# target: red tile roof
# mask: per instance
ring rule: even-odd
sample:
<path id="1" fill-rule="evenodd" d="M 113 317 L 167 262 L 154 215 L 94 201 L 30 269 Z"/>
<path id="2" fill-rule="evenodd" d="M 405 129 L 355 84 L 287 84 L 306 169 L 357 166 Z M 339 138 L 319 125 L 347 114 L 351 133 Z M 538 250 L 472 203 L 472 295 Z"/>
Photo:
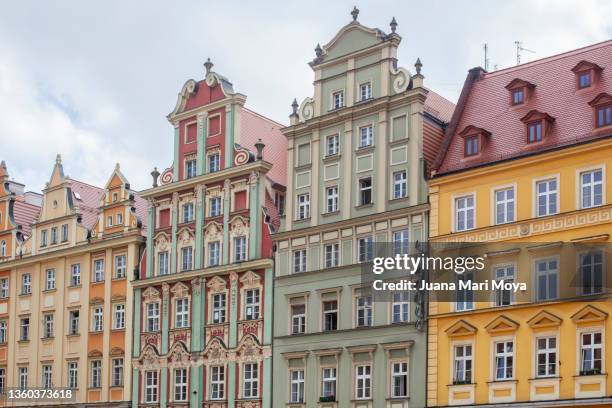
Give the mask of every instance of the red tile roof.
<path id="1" fill-rule="evenodd" d="M 82 215 L 82 223 L 86 228 L 91 229 L 96 223 L 98 219 L 98 208 L 100 204 L 100 201 L 104 193 L 104 189 L 90 185 L 80 181 L 71 179 L 70 182 L 73 195 L 73 200 L 74 206 L 79 208 L 79 211 Z"/>
<path id="2" fill-rule="evenodd" d="M 536 151 L 570 145 L 604 135 L 593 135 L 594 114 L 589 102 L 602 92 L 612 93 L 612 40 L 503 70 L 487 73 L 477 68 L 470 70 L 455 112 L 446 133 L 442 148 L 436 164 L 438 175 L 534 153 L 532 149 L 525 149 L 526 135 L 525 125 L 521 120 L 530 110 L 536 110 L 556 118 L 544 143 Z M 481 154 L 477 159 L 464 160 L 462 139 L 456 135 L 468 126 L 479 127 L 491 133 Z M 583 60 L 596 64 L 604 69 L 599 73 L 599 79 L 591 89 L 576 91 L 576 76 L 571 70 Z M 525 105 L 510 107 L 510 96 L 506 86 L 516 79 L 534 84 Z"/>
<path id="3" fill-rule="evenodd" d="M 14 220 L 16 224 L 21 225 L 22 229 L 22 233 L 26 236 L 29 236 L 31 233 L 31 225 L 35 220 L 40 212 L 40 207 L 32 204 L 26 203 L 24 196 L 17 196 L 14 205 L 13 210 Z"/>
<path id="4" fill-rule="evenodd" d="M 440 120 L 446 123 L 450 121 L 455 108 L 455 104 L 433 91 L 428 89 L 429 93 L 425 102 L 425 111 Z"/>

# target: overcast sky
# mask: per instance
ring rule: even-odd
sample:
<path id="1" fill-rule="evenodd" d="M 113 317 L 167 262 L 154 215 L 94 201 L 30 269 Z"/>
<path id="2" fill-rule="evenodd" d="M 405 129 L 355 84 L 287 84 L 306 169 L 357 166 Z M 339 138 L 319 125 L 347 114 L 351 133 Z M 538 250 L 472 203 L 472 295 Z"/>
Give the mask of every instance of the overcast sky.
<path id="1" fill-rule="evenodd" d="M 62 153 L 65 173 L 79 180 L 103 186 L 117 161 L 135 189 L 150 187 L 150 170 L 156 165 L 161 171 L 172 163 L 172 128 L 165 118 L 175 105 L 177 94 L 186 80 L 203 78 L 203 63 L 208 56 L 215 64 L 213 69 L 233 81 L 235 90 L 247 95 L 247 106 L 286 125 L 292 99 L 311 96 L 313 74 L 306 62 L 312 60 L 316 43 L 326 44 L 341 27 L 349 22 L 354 1 L 237 1 L 233 2 L 183 1 L 146 1 L 21 1 L 3 2 L 0 14 L 0 159 L 6 160 L 12 178 L 27 184 L 27 189 L 39 191 L 49 179 L 56 153 Z M 415 59 L 421 57 L 426 85 L 455 102 L 468 69 L 483 64 L 483 43 L 489 43 L 491 68 L 515 65 L 515 40 L 536 53 L 523 52 L 523 62 L 609 39 L 612 32 L 612 2 L 541 0 L 515 1 L 359 1 L 360 23 L 389 32 L 388 24 L 394 15 L 399 23 L 397 31 L 403 38 L 399 51 L 399 64 L 412 71 Z"/>

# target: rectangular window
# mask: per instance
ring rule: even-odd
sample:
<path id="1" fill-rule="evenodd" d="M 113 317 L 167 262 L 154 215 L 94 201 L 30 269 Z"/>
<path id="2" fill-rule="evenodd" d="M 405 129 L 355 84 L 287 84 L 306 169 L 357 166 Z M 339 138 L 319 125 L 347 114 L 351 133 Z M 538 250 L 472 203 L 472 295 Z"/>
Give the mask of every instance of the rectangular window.
<path id="1" fill-rule="evenodd" d="M 514 354 L 513 341 L 503 341 L 499 342 L 496 342 L 494 346 L 495 350 L 495 380 L 505 380 L 513 378 Z"/>
<path id="2" fill-rule="evenodd" d="M 536 372 L 538 377 L 550 377 L 556 375 L 557 360 L 556 337 L 541 337 L 536 339 L 536 360 L 537 368 Z"/>
<path id="3" fill-rule="evenodd" d="M 104 260 L 102 259 L 98 259 L 94 261 L 94 273 L 93 282 L 103 282 L 104 280 Z"/>
<path id="4" fill-rule="evenodd" d="M 146 371 L 145 374 L 145 403 L 156 403 L 158 399 L 158 375 L 157 371 Z"/>
<path id="5" fill-rule="evenodd" d="M 9 296 L 9 279 L 7 278 L 3 278 L 1 279 L 0 280 L 0 298 L 8 298 Z"/>
<path id="6" fill-rule="evenodd" d="M 329 368 L 322 368 L 322 392 L 321 394 L 323 398 L 334 401 L 336 400 L 336 392 L 337 370 L 334 366 Z"/>
<path id="7" fill-rule="evenodd" d="M 114 306 L 113 317 L 113 329 L 124 329 L 125 327 L 125 305 L 123 304 L 115 304 Z"/>
<path id="8" fill-rule="evenodd" d="M 409 253 L 409 241 L 408 236 L 409 232 L 407 228 L 406 230 L 393 231 L 393 251 L 394 255 L 401 255 Z"/>
<path id="9" fill-rule="evenodd" d="M 469 136 L 471 137 L 466 137 L 464 140 L 464 154 L 466 157 L 478 155 L 479 153 L 479 136 Z"/>
<path id="10" fill-rule="evenodd" d="M 408 396 L 408 364 L 405 362 L 397 362 L 392 364 L 391 378 L 392 390 L 392 397 L 396 398 Z"/>
<path id="11" fill-rule="evenodd" d="M 360 101 L 365 101 L 372 98 L 372 85 L 369 81 L 368 83 L 361 84 L 359 88 L 360 90 Z"/>
<path id="12" fill-rule="evenodd" d="M 187 203 L 182 206 L 183 210 L 183 223 L 188 223 L 193 221 L 194 217 L 194 207 L 193 203 Z"/>
<path id="13" fill-rule="evenodd" d="M 337 243 L 325 245 L 325 264 L 326 268 L 335 267 L 339 265 L 339 244 Z"/>
<path id="14" fill-rule="evenodd" d="M 26 273 L 22 275 L 22 282 L 21 293 L 22 295 L 26 295 L 31 293 L 31 275 L 28 273 Z"/>
<path id="15" fill-rule="evenodd" d="M 71 286 L 77 286 L 81 284 L 81 277 L 80 264 L 74 264 L 72 265 L 71 266 L 71 278 L 70 282 Z"/>
<path id="16" fill-rule="evenodd" d="M 581 333 L 581 346 L 580 375 L 592 375 L 601 374 L 602 370 L 602 336 L 601 332 Z"/>
<path id="17" fill-rule="evenodd" d="M 515 218 L 515 205 L 514 188 L 508 188 L 504 189 L 494 191 L 495 199 L 495 218 L 496 224 L 502 224 L 507 223 L 514 222 Z"/>
<path id="18" fill-rule="evenodd" d="M 601 293 L 603 289 L 603 252 L 599 251 L 595 251 L 593 252 L 584 254 L 580 254 L 579 258 L 580 262 L 580 274 L 582 294 L 585 295 L 589 295 Z"/>
<path id="19" fill-rule="evenodd" d="M 338 133 L 333 135 L 327 136 L 326 141 L 326 155 L 329 156 L 337 155 L 339 152 L 339 137 Z"/>
<path id="20" fill-rule="evenodd" d="M 79 310 L 71 310 L 69 313 L 69 327 L 68 334 L 71 335 L 75 335 L 79 333 L 79 320 L 80 314 Z"/>
<path id="21" fill-rule="evenodd" d="M 406 171 L 400 171 L 394 173 L 394 189 L 393 198 L 396 199 L 403 198 L 407 197 L 407 175 Z"/>
<path id="22" fill-rule="evenodd" d="M 359 205 L 367 205 L 372 203 L 372 181 L 371 177 L 367 177 L 359 180 Z"/>
<path id="23" fill-rule="evenodd" d="M 246 261 L 246 238 L 245 236 L 241 236 L 239 237 L 235 237 L 234 240 L 234 252 L 235 262 L 241 262 Z"/>
<path id="24" fill-rule="evenodd" d="M 326 190 L 326 207 L 327 213 L 332 213 L 338 211 L 338 186 L 331 186 L 333 187 L 328 187 Z"/>
<path id="25" fill-rule="evenodd" d="M 41 233 L 41 242 L 40 246 L 43 247 L 47 246 L 48 242 L 47 243 L 48 237 L 48 231 L 46 230 L 42 230 Z"/>
<path id="26" fill-rule="evenodd" d="M 305 333 L 306 321 L 306 308 L 305 304 L 299 304 L 295 305 L 291 305 L 291 334 L 301 334 Z"/>
<path id="27" fill-rule="evenodd" d="M 1 395 L 5 394 L 6 390 L 6 368 L 0 368 L 0 395 Z"/>
<path id="28" fill-rule="evenodd" d="M 339 92 L 335 92 L 332 94 L 333 104 L 333 109 L 337 109 L 343 107 L 344 105 L 344 95 L 343 91 L 337 91 Z"/>
<path id="29" fill-rule="evenodd" d="M 225 366 L 212 366 L 211 369 L 211 399 L 214 400 L 224 399 L 225 383 Z"/>
<path id="30" fill-rule="evenodd" d="M 358 246 L 358 262 L 361 263 L 372 261 L 374 253 L 373 240 L 372 236 L 360 237 L 357 242 Z"/>
<path id="31" fill-rule="evenodd" d="M 112 361 L 112 368 L 111 387 L 119 387 L 123 385 L 123 377 L 124 363 L 123 358 L 113 358 Z"/>
<path id="32" fill-rule="evenodd" d="M 242 367 L 244 368 L 243 379 L 243 394 L 244 398 L 258 398 L 258 363 L 247 363 Z"/>
<path id="33" fill-rule="evenodd" d="M 250 289 L 245 292 L 245 314 L 246 320 L 254 320 L 259 319 L 260 315 L 260 293 L 259 289 Z"/>
<path id="34" fill-rule="evenodd" d="M 226 295 L 223 293 L 213 294 L 213 303 L 212 316 L 212 320 L 214 324 L 224 323 L 226 319 Z"/>
<path id="35" fill-rule="evenodd" d="M 220 170 L 220 155 L 219 153 L 209 154 L 209 172 L 211 173 L 216 172 Z"/>
<path id="36" fill-rule="evenodd" d="M 582 208 L 589 208 L 602 205 L 603 203 L 603 174 L 602 169 L 597 169 L 595 170 L 587 171 L 580 173 L 581 193 L 581 204 Z"/>
<path id="37" fill-rule="evenodd" d="M 185 164 L 186 168 L 186 173 L 185 178 L 187 179 L 192 178 L 196 176 L 196 160 L 187 160 Z"/>
<path id="38" fill-rule="evenodd" d="M 107 217 L 107 225 L 108 227 L 112 227 L 113 225 L 113 216 L 111 215 Z"/>
<path id="39" fill-rule="evenodd" d="M 304 401 L 305 381 L 304 370 L 293 370 L 290 377 L 291 379 L 290 402 L 295 403 L 303 403 Z"/>
<path id="40" fill-rule="evenodd" d="M 68 388 L 73 389 L 79 388 L 78 387 L 78 363 L 76 362 L 70 362 L 69 361 L 67 370 Z"/>
<path id="41" fill-rule="evenodd" d="M 536 214 L 538 217 L 551 215 L 557 213 L 557 180 L 553 179 L 536 182 L 537 206 Z"/>
<path id="42" fill-rule="evenodd" d="M 294 251 L 293 255 L 294 261 L 294 273 L 304 272 L 306 271 L 307 259 L 307 254 L 305 249 L 301 249 L 303 250 L 298 250 Z"/>
<path id="43" fill-rule="evenodd" d="M 57 227 L 52 227 L 51 230 L 51 244 L 57 244 L 58 240 L 58 232 Z"/>
<path id="44" fill-rule="evenodd" d="M 62 242 L 64 242 L 68 241 L 68 224 L 63 224 L 61 227 L 61 238 Z"/>
<path id="45" fill-rule="evenodd" d="M 467 196 L 461 197 L 455 199 L 455 229 L 457 232 L 462 231 L 469 230 L 474 228 L 474 197 L 471 195 Z"/>
<path id="46" fill-rule="evenodd" d="M 92 318 L 92 331 L 96 332 L 100 332 L 103 331 L 103 308 L 102 306 L 98 306 L 93 309 Z"/>
<path id="47" fill-rule="evenodd" d="M 117 213 L 119 214 L 116 214 L 116 224 L 118 225 L 122 225 L 123 223 L 123 215 L 121 213 Z"/>
<path id="48" fill-rule="evenodd" d="M 372 145 L 373 143 L 373 125 L 369 125 L 359 128 L 359 147 L 362 148 L 368 147 Z"/>
<path id="49" fill-rule="evenodd" d="M 612 125 L 612 106 L 608 105 L 609 106 L 605 106 L 597 108 L 597 127 L 603 127 L 607 126 Z"/>
<path id="50" fill-rule="evenodd" d="M 474 274 L 471 272 L 466 272 L 462 275 L 457 275 L 457 283 L 456 298 L 455 311 L 461 311 L 472 310 L 474 306 L 474 291 L 470 288 L 463 287 L 459 289 L 459 281 L 469 281 L 474 279 Z"/>
<path id="51" fill-rule="evenodd" d="M 185 368 L 174 369 L 174 401 L 187 401 L 187 369 Z"/>
<path id="52" fill-rule="evenodd" d="M 168 251 L 163 251 L 165 252 L 159 252 L 158 255 L 158 274 L 161 275 L 167 275 L 169 272 L 168 255 Z"/>
<path id="53" fill-rule="evenodd" d="M 543 122 L 540 121 L 536 122 L 530 123 L 527 125 L 528 131 L 528 141 L 529 143 L 533 143 L 542 141 L 542 123 Z"/>
<path id="54" fill-rule="evenodd" d="M 189 307 L 187 298 L 176 299 L 175 310 L 175 328 L 184 328 L 189 326 Z"/>
<path id="55" fill-rule="evenodd" d="M 338 303 L 335 299 L 331 301 L 323 301 L 323 331 L 334 331 L 338 329 Z"/>
<path id="56" fill-rule="evenodd" d="M 409 293 L 405 291 L 400 291 L 392 293 L 392 323 L 404 323 L 409 321 Z"/>
<path id="57" fill-rule="evenodd" d="M 18 385 L 20 390 L 24 390 L 27 388 L 28 384 L 28 367 L 19 367 L 18 372 Z"/>
<path id="58" fill-rule="evenodd" d="M 356 313 L 356 327 L 368 327 L 372 325 L 372 295 L 363 295 L 357 297 L 355 301 Z"/>
<path id="59" fill-rule="evenodd" d="M 101 388 L 102 372 L 102 362 L 99 360 L 94 360 L 92 361 L 91 362 L 91 379 L 90 384 L 91 388 Z"/>
<path id="60" fill-rule="evenodd" d="M 209 242 L 208 247 L 209 252 L 208 255 L 208 263 L 210 267 L 219 265 L 220 261 L 220 243 L 219 241 Z"/>
<path id="61" fill-rule="evenodd" d="M 52 338 L 54 334 L 54 315 L 52 314 L 44 314 L 43 317 L 43 338 Z"/>
<path id="62" fill-rule="evenodd" d="M 472 345 L 459 345 L 454 347 L 454 357 L 453 380 L 453 384 L 470 384 L 472 380 Z"/>
<path id="63" fill-rule="evenodd" d="M 355 367 L 355 399 L 371 399 L 371 365 L 359 365 Z"/>
<path id="64" fill-rule="evenodd" d="M 127 267 L 126 262 L 126 255 L 117 255 L 119 256 L 115 256 L 115 278 L 119 279 L 127 277 L 126 276 L 126 271 Z"/>
<path id="65" fill-rule="evenodd" d="M 309 194 L 300 194 L 297 198 L 298 204 L 297 215 L 297 219 L 299 220 L 303 220 L 309 218 L 310 218 L 310 205 Z"/>
<path id="66" fill-rule="evenodd" d="M 51 290 L 55 289 L 56 278 L 55 273 L 55 269 L 47 269 L 46 271 L 45 290 Z"/>
<path id="67" fill-rule="evenodd" d="M 6 344 L 7 340 L 7 322 L 5 321 L 0 321 L 0 344 Z"/>
<path id="68" fill-rule="evenodd" d="M 553 300 L 557 298 L 558 274 L 558 262 L 556 258 L 549 258 L 551 259 L 537 260 L 535 264 L 536 270 L 536 280 L 537 300 L 540 301 Z"/>
<path id="69" fill-rule="evenodd" d="M 29 339 L 29 331 L 30 319 L 28 318 L 21 318 L 20 321 L 20 338 L 19 336 L 20 341 L 28 341 Z"/>
<path id="70" fill-rule="evenodd" d="M 212 197 L 210 200 L 210 217 L 215 217 L 221 215 L 221 197 Z"/>
<path id="71" fill-rule="evenodd" d="M 146 327 L 148 332 L 154 332 L 159 331 L 159 303 L 147 303 L 147 325 Z"/>
<path id="72" fill-rule="evenodd" d="M 181 271 L 190 271 L 192 268 L 193 252 L 193 248 L 191 247 L 185 247 L 181 249 Z"/>
<path id="73" fill-rule="evenodd" d="M 588 88 L 591 84 L 591 76 L 590 72 L 579 73 L 579 88 L 581 89 Z"/>
<path id="74" fill-rule="evenodd" d="M 512 99 L 513 105 L 518 105 L 523 103 L 524 99 L 524 92 L 522 88 L 518 89 L 516 89 L 512 91 Z"/>
<path id="75" fill-rule="evenodd" d="M 504 265 L 502 266 L 498 266 L 493 268 L 494 274 L 494 279 L 497 281 L 502 281 L 506 283 L 513 283 L 515 275 L 514 265 Z M 506 306 L 513 304 L 514 300 L 514 294 L 513 290 L 500 288 L 496 290 L 495 295 L 495 304 L 497 307 Z"/>

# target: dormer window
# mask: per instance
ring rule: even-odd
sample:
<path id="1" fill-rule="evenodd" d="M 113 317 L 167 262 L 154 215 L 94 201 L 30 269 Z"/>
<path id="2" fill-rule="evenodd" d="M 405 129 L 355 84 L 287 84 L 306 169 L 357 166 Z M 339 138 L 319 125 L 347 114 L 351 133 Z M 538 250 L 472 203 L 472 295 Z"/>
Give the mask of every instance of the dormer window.
<path id="1" fill-rule="evenodd" d="M 546 113 L 535 110 L 532 110 L 520 120 L 526 125 L 526 142 L 529 144 L 542 142 L 548 133 L 551 125 L 555 119 Z"/>
<path id="2" fill-rule="evenodd" d="M 509 83 L 506 87 L 510 93 L 510 105 L 513 106 L 524 105 L 527 101 L 531 90 L 536 86 L 531 83 L 521 79 L 516 78 Z"/>
<path id="3" fill-rule="evenodd" d="M 477 155 L 479 152 L 479 137 L 477 136 L 469 136 L 464 139 L 465 147 L 465 157 Z"/>
<path id="4" fill-rule="evenodd" d="M 469 125 L 458 135 L 463 139 L 464 147 L 464 158 L 470 158 L 479 156 L 482 152 L 487 140 L 490 136 L 492 134 L 484 129 Z"/>
<path id="5" fill-rule="evenodd" d="M 587 89 L 591 87 L 595 83 L 599 73 L 601 72 L 602 68 L 596 64 L 583 60 L 582 59 L 572 70 L 576 76 L 576 86 L 578 90 Z"/>
<path id="6" fill-rule="evenodd" d="M 343 107 L 344 105 L 344 92 L 342 91 L 337 91 L 332 94 L 333 109 L 338 109 Z"/>
<path id="7" fill-rule="evenodd" d="M 605 93 L 601 93 L 594 99 L 589 103 L 594 109 L 595 124 L 595 128 L 606 128 L 612 125 L 612 95 Z"/>

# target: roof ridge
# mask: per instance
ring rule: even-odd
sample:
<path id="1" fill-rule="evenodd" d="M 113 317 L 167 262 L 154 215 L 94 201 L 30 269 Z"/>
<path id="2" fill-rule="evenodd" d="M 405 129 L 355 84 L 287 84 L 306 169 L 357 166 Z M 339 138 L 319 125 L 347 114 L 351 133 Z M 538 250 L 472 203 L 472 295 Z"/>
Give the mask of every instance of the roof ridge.
<path id="1" fill-rule="evenodd" d="M 71 178 L 68 180 L 73 181 L 74 181 L 78 183 L 83 184 L 90 187 L 97 189 L 101 191 L 104 191 L 104 188 L 96 186 L 92 184 L 75 179 Z"/>
<path id="2" fill-rule="evenodd" d="M 280 127 L 284 127 L 287 125 L 284 125 L 277 121 L 255 111 L 245 106 L 243 106 L 243 109 L 263 119 L 273 123 L 279 126 Z"/>

